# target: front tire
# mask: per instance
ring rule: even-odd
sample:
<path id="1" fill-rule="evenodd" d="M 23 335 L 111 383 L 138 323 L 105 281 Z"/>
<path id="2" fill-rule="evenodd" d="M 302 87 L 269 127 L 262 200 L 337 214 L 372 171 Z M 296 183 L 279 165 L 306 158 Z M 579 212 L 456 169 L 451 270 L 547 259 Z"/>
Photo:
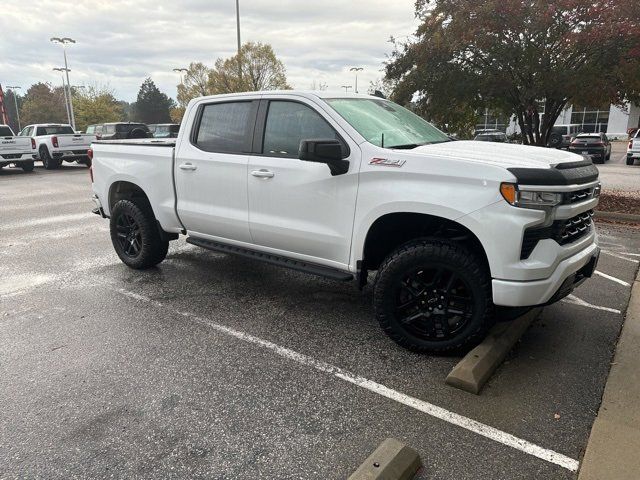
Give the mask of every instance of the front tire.
<path id="1" fill-rule="evenodd" d="M 468 348 L 482 339 L 493 323 L 490 276 L 482 260 L 462 246 L 452 242 L 433 239 L 425 239 L 406 244 L 388 256 L 379 268 L 374 289 L 374 310 L 380 325 L 390 338 L 403 347 L 416 352 L 441 354 L 461 351 Z"/>
<path id="2" fill-rule="evenodd" d="M 112 209 L 110 220 L 110 230 L 112 243 L 117 254 L 126 265 L 134 269 L 146 269 L 154 266 L 163 261 L 168 251 L 168 240 L 162 238 L 151 208 L 146 201 L 138 199 L 136 200 L 119 200 Z"/>

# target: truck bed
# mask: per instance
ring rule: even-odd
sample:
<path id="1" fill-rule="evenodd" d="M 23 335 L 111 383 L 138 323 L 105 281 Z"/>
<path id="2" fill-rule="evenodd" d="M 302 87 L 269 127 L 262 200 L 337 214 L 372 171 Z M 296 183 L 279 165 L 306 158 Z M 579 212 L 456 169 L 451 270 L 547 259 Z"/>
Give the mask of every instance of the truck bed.
<path id="1" fill-rule="evenodd" d="M 182 228 L 175 210 L 175 200 L 173 174 L 174 149 L 175 141 L 146 139 L 134 140 L 115 140 L 97 141 L 93 143 L 92 148 L 94 152 L 93 170 L 95 180 L 94 189 L 98 191 L 103 202 L 102 206 L 106 215 L 110 215 L 110 200 L 114 195 L 109 186 L 115 184 L 116 188 L 126 188 L 126 183 L 137 185 L 145 192 L 153 209 L 155 216 L 165 231 L 170 232 L 180 232 Z"/>

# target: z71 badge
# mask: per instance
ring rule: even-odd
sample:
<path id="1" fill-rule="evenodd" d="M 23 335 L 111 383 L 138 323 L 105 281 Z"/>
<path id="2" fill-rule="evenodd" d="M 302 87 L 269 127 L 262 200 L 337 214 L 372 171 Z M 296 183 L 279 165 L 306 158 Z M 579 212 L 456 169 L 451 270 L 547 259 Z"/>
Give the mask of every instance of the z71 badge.
<path id="1" fill-rule="evenodd" d="M 374 158 L 368 163 L 371 165 L 381 166 L 394 167 L 400 168 L 401 167 L 405 164 L 406 160 L 398 160 L 379 158 Z"/>

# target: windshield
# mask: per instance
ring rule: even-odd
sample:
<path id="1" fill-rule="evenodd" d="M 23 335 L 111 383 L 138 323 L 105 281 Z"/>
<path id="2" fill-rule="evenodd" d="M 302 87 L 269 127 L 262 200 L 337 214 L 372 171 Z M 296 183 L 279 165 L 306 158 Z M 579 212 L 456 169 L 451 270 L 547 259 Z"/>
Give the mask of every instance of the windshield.
<path id="1" fill-rule="evenodd" d="M 0 137 L 2 137 L 13 136 L 13 132 L 11 131 L 10 127 L 6 126 L 0 126 Z"/>
<path id="2" fill-rule="evenodd" d="M 326 100 L 330 106 L 335 110 L 369 142 L 375 145 L 390 148 L 414 148 L 420 145 L 450 141 L 448 136 L 415 114 L 405 108 L 387 100 L 363 98 L 335 98 Z"/>

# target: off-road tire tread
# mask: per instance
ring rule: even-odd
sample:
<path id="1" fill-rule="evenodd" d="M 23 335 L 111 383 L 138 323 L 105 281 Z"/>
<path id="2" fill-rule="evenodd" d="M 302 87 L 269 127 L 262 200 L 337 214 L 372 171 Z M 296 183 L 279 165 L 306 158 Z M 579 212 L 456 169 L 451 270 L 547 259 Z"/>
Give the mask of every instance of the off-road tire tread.
<path id="1" fill-rule="evenodd" d="M 463 246 L 454 242 L 445 240 L 426 238 L 412 241 L 400 247 L 389 255 L 379 267 L 376 278 L 374 288 L 373 303 L 375 314 L 384 332 L 399 345 L 409 350 L 420 353 L 445 354 L 463 351 L 482 340 L 494 322 L 490 275 L 480 260 Z M 471 276 L 476 278 L 484 295 L 485 308 L 481 315 L 483 319 L 474 330 L 452 344 L 440 347 L 426 347 L 417 344 L 393 328 L 393 316 L 385 311 L 383 290 L 391 281 L 392 271 L 390 267 L 399 262 L 419 263 L 424 255 L 441 257 L 468 270 Z"/>
<path id="2" fill-rule="evenodd" d="M 116 252 L 122 261 L 131 268 L 136 269 L 147 269 L 155 266 L 164 260 L 167 254 L 169 242 L 165 239 L 163 239 L 159 231 L 155 217 L 149 203 L 143 199 L 134 199 L 132 200 L 120 200 L 115 204 L 111 213 L 110 231 L 113 245 Z M 138 258 L 134 259 L 125 256 L 120 250 L 114 226 L 120 209 L 126 209 L 134 218 L 140 227 L 143 245 L 141 254 Z"/>

